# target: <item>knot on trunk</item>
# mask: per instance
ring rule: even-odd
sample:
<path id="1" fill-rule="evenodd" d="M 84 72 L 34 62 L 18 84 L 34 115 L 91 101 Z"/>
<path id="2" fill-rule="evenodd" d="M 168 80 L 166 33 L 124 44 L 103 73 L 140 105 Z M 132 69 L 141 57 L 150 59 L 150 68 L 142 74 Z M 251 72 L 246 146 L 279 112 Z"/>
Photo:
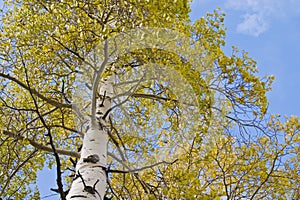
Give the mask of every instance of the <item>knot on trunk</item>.
<path id="1" fill-rule="evenodd" d="M 100 159 L 98 155 L 96 154 L 92 154 L 94 155 L 90 155 L 86 158 L 83 158 L 83 162 L 94 163 L 100 162 L 99 161 Z"/>

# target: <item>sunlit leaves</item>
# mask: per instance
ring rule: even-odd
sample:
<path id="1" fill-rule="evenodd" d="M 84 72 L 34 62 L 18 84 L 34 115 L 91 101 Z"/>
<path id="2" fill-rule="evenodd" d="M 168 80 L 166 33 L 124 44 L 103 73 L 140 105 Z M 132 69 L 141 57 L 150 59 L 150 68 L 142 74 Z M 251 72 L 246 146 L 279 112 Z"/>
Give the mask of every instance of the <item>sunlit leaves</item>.
<path id="1" fill-rule="evenodd" d="M 35 182 L 36 174 L 47 162 L 50 168 L 54 161 L 52 155 L 47 155 L 31 146 L 30 139 L 48 146 L 47 128 L 51 129 L 57 148 L 77 151 L 86 127 L 76 124 L 71 110 L 72 104 L 79 101 L 74 94 L 75 88 L 81 85 L 75 81 L 81 76 L 92 74 L 81 65 L 88 65 L 89 57 L 98 45 L 106 39 L 116 43 L 135 47 L 128 48 L 112 46 L 109 65 L 104 73 L 104 77 L 117 73 L 115 105 L 120 104 L 112 111 L 109 150 L 122 160 L 123 164 L 113 159 L 109 160 L 111 169 L 128 170 L 124 165 L 133 169 L 152 165 L 163 160 L 168 162 L 133 173 L 120 173 L 110 174 L 110 195 L 116 195 L 115 199 L 220 199 L 265 198 L 270 199 L 299 198 L 299 166 L 300 152 L 299 119 L 295 117 L 286 118 L 284 122 L 277 116 L 266 117 L 268 102 L 266 95 L 270 89 L 274 76 L 258 77 L 256 62 L 244 52 L 233 46 L 232 55 L 226 55 L 223 50 L 225 39 L 224 14 L 219 9 L 199 19 L 192 25 L 189 19 L 189 1 L 182 0 L 146 1 L 133 0 L 117 1 L 77 1 L 73 0 L 53 1 L 23 0 L 25 1 L 9 1 L 10 9 L 2 20 L 4 24 L 0 33 L 1 94 L 0 105 L 1 146 L 0 150 L 2 171 L 0 176 L 1 188 L 1 196 L 22 199 L 31 192 L 27 185 Z M 66 170 L 71 164 L 66 157 L 62 157 L 62 170 Z M 147 27 L 152 27 L 151 34 L 145 32 Z M 125 38 L 118 39 L 120 32 L 124 33 Z M 38 198 L 38 192 L 34 191 L 32 198 Z M 143 47 L 133 45 L 132 40 Z M 41 121 L 41 115 L 47 127 Z"/>

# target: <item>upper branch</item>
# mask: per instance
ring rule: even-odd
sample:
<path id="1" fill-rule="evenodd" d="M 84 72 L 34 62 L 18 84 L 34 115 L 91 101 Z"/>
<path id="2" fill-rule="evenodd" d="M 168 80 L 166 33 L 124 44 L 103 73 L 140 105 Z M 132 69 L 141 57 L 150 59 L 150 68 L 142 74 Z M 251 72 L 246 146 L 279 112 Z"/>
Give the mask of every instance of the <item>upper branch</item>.
<path id="1" fill-rule="evenodd" d="M 94 127 L 96 126 L 96 108 L 97 102 L 96 96 L 97 98 L 97 92 L 100 81 L 102 75 L 106 65 L 108 61 L 109 56 L 108 51 L 108 42 L 106 38 L 104 45 L 104 59 L 100 66 L 99 70 L 95 71 L 96 75 L 94 79 L 94 80 L 92 88 L 92 99 L 91 120 L 91 126 Z"/>

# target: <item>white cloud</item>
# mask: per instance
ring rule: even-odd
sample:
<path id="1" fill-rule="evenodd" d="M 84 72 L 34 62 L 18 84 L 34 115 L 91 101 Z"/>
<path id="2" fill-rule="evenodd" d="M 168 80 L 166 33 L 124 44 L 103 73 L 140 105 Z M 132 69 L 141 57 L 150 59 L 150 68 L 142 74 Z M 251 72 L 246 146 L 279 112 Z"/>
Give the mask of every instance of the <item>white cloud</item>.
<path id="1" fill-rule="evenodd" d="M 241 23 L 237 25 L 237 30 L 238 32 L 255 36 L 258 36 L 267 30 L 270 25 L 269 23 L 273 21 L 271 20 L 282 18 L 288 18 L 294 16 L 299 16 L 300 12 L 300 0 L 227 0 L 225 3 L 226 9 L 240 11 L 243 13 L 241 17 L 243 20 Z"/>
<path id="2" fill-rule="evenodd" d="M 244 19 L 242 23 L 238 24 L 237 28 L 237 32 L 255 36 L 257 37 L 258 36 L 262 33 L 266 31 L 268 27 L 268 25 L 264 20 L 262 17 L 257 14 L 245 14 L 243 17 Z"/>

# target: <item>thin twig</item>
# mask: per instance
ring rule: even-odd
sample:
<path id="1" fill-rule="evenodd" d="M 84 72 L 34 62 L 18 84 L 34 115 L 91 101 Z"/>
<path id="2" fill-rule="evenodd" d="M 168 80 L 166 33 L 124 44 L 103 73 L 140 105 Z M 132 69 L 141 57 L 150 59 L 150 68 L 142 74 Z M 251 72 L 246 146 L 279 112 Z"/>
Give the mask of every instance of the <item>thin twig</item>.
<path id="1" fill-rule="evenodd" d="M 127 170 L 128 171 L 120 170 L 110 170 L 107 172 L 116 173 L 133 173 L 147 169 L 152 168 L 159 165 L 164 164 L 168 164 L 170 165 L 176 162 L 177 161 L 179 160 L 177 159 L 176 159 L 172 162 L 163 161 L 150 165 L 135 169 Z"/>

